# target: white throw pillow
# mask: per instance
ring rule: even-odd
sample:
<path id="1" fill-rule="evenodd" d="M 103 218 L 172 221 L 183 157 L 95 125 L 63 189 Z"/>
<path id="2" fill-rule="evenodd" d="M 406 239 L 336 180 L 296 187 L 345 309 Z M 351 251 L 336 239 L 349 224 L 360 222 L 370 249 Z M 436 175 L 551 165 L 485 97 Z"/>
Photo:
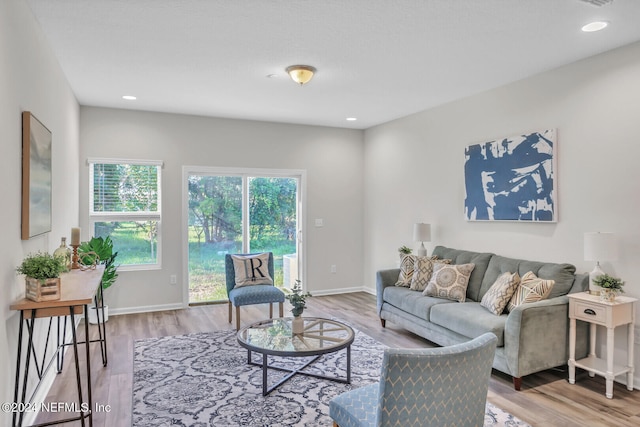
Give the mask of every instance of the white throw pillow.
<path id="1" fill-rule="evenodd" d="M 263 254 L 247 255 L 231 255 L 234 264 L 235 276 L 235 286 L 238 287 L 254 285 L 273 285 L 273 280 L 270 275 L 268 269 L 269 253 L 261 253 Z"/>

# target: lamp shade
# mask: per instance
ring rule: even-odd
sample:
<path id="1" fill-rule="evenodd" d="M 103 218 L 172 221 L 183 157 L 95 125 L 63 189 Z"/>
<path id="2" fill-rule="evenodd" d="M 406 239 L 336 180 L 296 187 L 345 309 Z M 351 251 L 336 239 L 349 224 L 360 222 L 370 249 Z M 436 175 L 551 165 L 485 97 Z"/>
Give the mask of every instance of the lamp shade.
<path id="1" fill-rule="evenodd" d="M 584 259 L 587 261 L 602 261 L 607 260 L 609 261 L 617 259 L 617 246 L 614 233 L 606 232 L 588 232 L 584 234 Z"/>
<path id="2" fill-rule="evenodd" d="M 421 242 L 429 242 L 431 238 L 430 224 L 420 223 L 415 223 L 413 231 L 413 240 Z"/>

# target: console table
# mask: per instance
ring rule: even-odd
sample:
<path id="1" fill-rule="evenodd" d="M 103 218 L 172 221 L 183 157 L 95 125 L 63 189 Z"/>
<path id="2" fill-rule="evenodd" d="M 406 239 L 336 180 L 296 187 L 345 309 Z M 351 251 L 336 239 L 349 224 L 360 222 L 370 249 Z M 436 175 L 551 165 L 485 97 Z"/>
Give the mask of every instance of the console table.
<path id="1" fill-rule="evenodd" d="M 11 310 L 20 311 L 20 321 L 18 337 L 16 373 L 14 395 L 14 402 L 18 408 L 28 407 L 44 375 L 56 360 L 58 372 L 62 370 L 64 350 L 65 346 L 73 346 L 78 397 L 77 416 L 45 424 L 47 425 L 78 421 L 84 426 L 87 418 L 90 426 L 93 425 L 90 358 L 89 342 L 100 342 L 103 366 L 107 365 L 106 329 L 104 323 L 104 311 L 101 282 L 104 266 L 98 266 L 93 269 L 83 271 L 75 270 L 61 275 L 61 296 L 60 300 L 37 302 L 24 298 L 10 305 Z M 88 313 L 88 306 L 93 302 L 102 316 L 98 315 L 99 340 L 89 340 L 88 318 L 85 318 L 84 327 L 85 341 L 78 341 L 75 325 L 75 316 Z M 49 318 L 47 340 L 40 364 L 39 363 L 33 341 L 34 326 L 35 320 L 40 318 Z M 54 317 L 57 318 L 57 347 L 47 366 L 45 366 L 49 338 Z M 87 400 L 83 400 L 83 388 L 81 376 L 78 344 L 85 344 L 86 366 L 86 392 Z M 39 381 L 30 397 L 27 400 L 27 387 L 32 356 Z M 13 426 L 22 426 L 24 411 L 13 411 Z M 25 324 L 27 332 L 26 351 L 21 381 L 21 372 L 23 349 L 23 334 Z M 67 315 L 70 319 L 72 339 L 69 343 L 66 339 Z M 61 318 L 65 318 L 62 337 L 60 329 Z"/>
<path id="2" fill-rule="evenodd" d="M 597 374 L 606 377 L 606 397 L 610 399 L 613 397 L 613 381 L 616 376 L 627 373 L 627 390 L 633 390 L 634 359 L 634 342 L 635 298 L 618 296 L 614 302 L 607 302 L 601 301 L 599 296 L 593 295 L 586 292 L 568 294 L 569 300 L 570 335 L 569 384 L 575 384 L 575 368 L 579 367 L 588 371 L 590 376 Z M 576 320 L 582 320 L 590 323 L 590 350 L 587 357 L 579 360 L 575 360 Z M 614 333 L 616 326 L 627 325 L 627 340 L 628 344 L 627 355 L 627 366 L 614 365 Z M 595 353 L 596 329 L 598 325 L 607 327 L 606 358 L 598 358 Z"/>

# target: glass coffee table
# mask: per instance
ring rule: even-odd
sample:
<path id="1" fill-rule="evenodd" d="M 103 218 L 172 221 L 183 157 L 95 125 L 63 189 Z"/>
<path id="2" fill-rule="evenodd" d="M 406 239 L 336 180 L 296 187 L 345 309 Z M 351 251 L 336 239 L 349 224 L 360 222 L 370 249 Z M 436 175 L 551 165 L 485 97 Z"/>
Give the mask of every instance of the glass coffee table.
<path id="1" fill-rule="evenodd" d="M 271 319 L 255 323 L 240 330 L 237 334 L 238 343 L 248 350 L 248 363 L 254 365 L 263 367 L 263 397 L 295 375 L 298 374 L 350 384 L 351 376 L 351 358 L 350 347 L 354 340 L 354 332 L 352 328 L 338 321 L 320 318 L 302 318 L 304 325 L 303 332 L 299 334 L 292 333 L 292 326 L 293 318 L 283 318 Z M 303 371 L 323 355 L 336 352 L 346 348 L 346 378 L 331 377 Z M 284 357 L 303 357 L 316 356 L 301 367 L 293 369 L 289 369 L 285 367 L 268 365 L 268 355 Z M 267 376 L 268 369 L 290 372 L 275 385 L 268 387 Z M 262 353 L 262 363 L 257 363 L 252 360 L 252 352 Z"/>

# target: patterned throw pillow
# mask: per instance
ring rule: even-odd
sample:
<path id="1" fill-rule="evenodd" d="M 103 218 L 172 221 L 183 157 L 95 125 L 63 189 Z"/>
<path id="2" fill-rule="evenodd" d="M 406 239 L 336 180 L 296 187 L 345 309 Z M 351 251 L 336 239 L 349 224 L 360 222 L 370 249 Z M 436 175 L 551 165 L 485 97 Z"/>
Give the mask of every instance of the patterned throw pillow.
<path id="1" fill-rule="evenodd" d="M 547 280 L 539 278 L 531 271 L 522 276 L 520 284 L 508 304 L 507 309 L 508 311 L 512 311 L 518 306 L 524 304 L 542 300 L 548 297 L 555 283 L 555 280 Z"/>
<path id="2" fill-rule="evenodd" d="M 433 272 L 433 268 L 436 263 L 443 263 L 448 264 L 452 261 L 449 259 L 439 261 L 437 256 L 428 257 L 424 256 L 425 257 L 416 257 L 414 265 L 414 270 L 413 277 L 411 282 L 410 289 L 419 291 L 423 291 L 428 284 Z"/>
<path id="3" fill-rule="evenodd" d="M 400 272 L 398 280 L 395 284 L 395 286 L 410 287 L 412 280 L 414 272 L 414 263 L 417 256 L 413 255 L 404 254 L 401 259 Z"/>
<path id="4" fill-rule="evenodd" d="M 235 286 L 238 287 L 254 285 L 273 285 L 273 281 L 269 273 L 268 269 L 269 253 L 261 253 L 263 254 L 249 255 L 242 256 L 240 255 L 231 255 L 234 264 L 235 276 Z"/>
<path id="5" fill-rule="evenodd" d="M 507 305 L 510 301 L 520 283 L 520 277 L 517 272 L 514 273 L 506 272 L 499 276 L 491 287 L 483 297 L 480 304 L 494 314 L 501 315 Z"/>
<path id="6" fill-rule="evenodd" d="M 429 282 L 422 295 L 449 299 L 460 302 L 464 302 L 466 298 L 466 291 L 470 275 L 475 267 L 473 263 L 457 265 L 450 265 L 442 263 L 435 263 L 433 269 L 433 273 Z"/>

